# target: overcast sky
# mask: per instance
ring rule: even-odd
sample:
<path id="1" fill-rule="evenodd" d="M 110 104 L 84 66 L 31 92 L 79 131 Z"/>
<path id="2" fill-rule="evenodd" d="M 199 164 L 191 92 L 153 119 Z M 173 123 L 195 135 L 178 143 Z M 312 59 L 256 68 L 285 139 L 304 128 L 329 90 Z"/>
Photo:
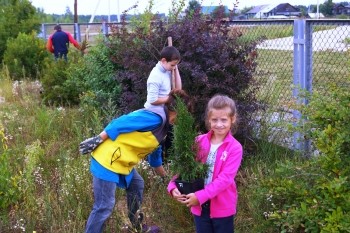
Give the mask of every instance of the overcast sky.
<path id="1" fill-rule="evenodd" d="M 127 9 L 133 5 L 138 2 L 139 7 L 137 8 L 135 13 L 142 13 L 147 5 L 149 0 L 81 0 L 77 0 L 78 6 L 78 14 L 86 15 L 90 15 L 94 14 L 94 11 L 97 15 L 106 14 L 104 15 L 113 14 L 118 14 L 118 8 L 120 13 Z M 64 14 L 67 6 L 69 7 L 72 12 L 74 12 L 74 0 L 30 0 L 35 7 L 44 9 L 44 12 L 50 14 L 54 13 L 59 14 Z M 287 1 L 279 0 L 239 0 L 238 8 L 240 9 L 256 5 L 270 4 L 277 3 L 289 3 L 292 5 L 303 5 L 307 6 L 311 4 L 323 3 L 326 0 L 285 0 Z M 154 6 L 155 12 L 163 13 L 167 13 L 171 5 L 172 0 L 154 0 L 155 4 Z M 208 6 L 213 5 L 217 5 L 221 2 L 232 10 L 234 1 L 230 0 L 203 0 L 201 5 Z M 200 0 L 197 2 L 201 2 Z"/>

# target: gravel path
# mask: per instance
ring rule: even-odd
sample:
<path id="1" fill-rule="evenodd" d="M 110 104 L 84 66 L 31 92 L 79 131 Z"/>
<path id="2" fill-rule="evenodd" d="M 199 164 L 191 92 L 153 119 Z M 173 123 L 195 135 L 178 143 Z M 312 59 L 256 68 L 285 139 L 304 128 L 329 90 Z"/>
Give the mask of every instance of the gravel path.
<path id="1" fill-rule="evenodd" d="M 334 29 L 326 30 L 322 31 L 314 32 L 312 37 L 313 43 L 313 51 L 332 51 L 345 52 L 350 48 L 349 44 L 344 43 L 346 38 L 349 38 L 350 43 L 350 26 L 339 26 Z M 263 41 L 262 43 L 258 45 L 258 48 L 263 49 L 286 50 L 293 50 L 293 37 L 284 37 L 286 38 L 281 38 Z"/>

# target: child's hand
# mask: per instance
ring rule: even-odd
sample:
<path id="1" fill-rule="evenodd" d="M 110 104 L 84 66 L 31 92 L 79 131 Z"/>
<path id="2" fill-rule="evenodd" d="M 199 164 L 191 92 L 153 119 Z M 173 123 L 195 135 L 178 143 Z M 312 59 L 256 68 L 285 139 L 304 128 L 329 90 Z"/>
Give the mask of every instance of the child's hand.
<path id="1" fill-rule="evenodd" d="M 80 155 L 81 154 L 86 154 L 91 152 L 99 145 L 103 142 L 103 139 L 99 136 L 94 136 L 96 137 L 89 138 L 80 143 L 79 148 Z"/>
<path id="2" fill-rule="evenodd" d="M 186 195 L 182 194 L 181 193 L 177 188 L 176 188 L 172 190 L 171 193 L 174 198 L 178 201 L 182 203 L 186 200 Z"/>
<path id="3" fill-rule="evenodd" d="M 190 207 L 195 206 L 200 204 L 195 194 L 193 193 L 189 193 L 191 194 L 186 195 L 186 200 L 182 203 L 186 204 L 187 207 Z"/>

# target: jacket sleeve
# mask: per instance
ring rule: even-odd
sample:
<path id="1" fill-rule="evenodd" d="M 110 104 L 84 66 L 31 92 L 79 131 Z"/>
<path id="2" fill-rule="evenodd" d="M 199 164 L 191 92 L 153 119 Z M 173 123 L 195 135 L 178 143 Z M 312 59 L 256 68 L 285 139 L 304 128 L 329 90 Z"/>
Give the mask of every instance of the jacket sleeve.
<path id="1" fill-rule="evenodd" d="M 220 156 L 218 161 L 222 161 L 222 164 L 219 173 L 217 174 L 214 174 L 213 181 L 207 185 L 204 189 L 196 192 L 195 194 L 201 204 L 213 198 L 229 187 L 233 183 L 241 163 L 243 152 L 242 146 L 237 142 L 229 146 L 228 150 L 222 152 Z M 216 163 L 215 167 L 218 165 Z M 214 172 L 216 172 L 214 167 Z"/>
<path id="2" fill-rule="evenodd" d="M 162 151 L 163 151 L 161 146 L 160 146 L 148 156 L 147 159 L 151 167 L 158 167 L 162 165 Z"/>
<path id="3" fill-rule="evenodd" d="M 168 193 L 171 194 L 171 191 L 176 188 L 177 188 L 175 182 L 175 181 L 178 176 L 176 174 L 171 180 L 168 185 L 167 188 Z"/>
<path id="4" fill-rule="evenodd" d="M 125 115 L 123 115 L 111 121 L 104 129 L 111 140 L 115 140 L 119 134 L 123 133 L 127 133 L 135 131 L 149 131 L 154 129 L 158 127 L 162 124 L 162 118 L 158 115 L 154 113 L 149 111 L 139 110 L 140 111 L 135 111 Z"/>
<path id="5" fill-rule="evenodd" d="M 52 43 L 52 36 L 50 36 L 47 42 L 46 47 L 49 52 L 54 53 L 54 49 Z"/>
<path id="6" fill-rule="evenodd" d="M 70 43 L 74 45 L 77 49 L 80 49 L 80 45 L 79 44 L 73 37 L 70 33 L 66 32 L 67 35 Z"/>

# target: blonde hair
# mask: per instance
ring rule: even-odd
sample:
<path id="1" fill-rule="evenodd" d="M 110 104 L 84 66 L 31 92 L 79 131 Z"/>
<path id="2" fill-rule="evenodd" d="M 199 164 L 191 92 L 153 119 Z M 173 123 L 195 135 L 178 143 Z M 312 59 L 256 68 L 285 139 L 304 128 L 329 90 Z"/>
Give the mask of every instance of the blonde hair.
<path id="1" fill-rule="evenodd" d="M 236 105 L 234 100 L 229 97 L 225 95 L 223 95 L 217 94 L 210 99 L 207 105 L 205 116 L 205 121 L 206 127 L 209 131 L 210 130 L 209 117 L 213 109 L 219 110 L 228 107 L 230 110 L 229 117 L 233 117 L 237 120 L 234 121 L 232 126 L 231 128 L 234 132 L 236 129 L 236 128 L 238 117 Z"/>

